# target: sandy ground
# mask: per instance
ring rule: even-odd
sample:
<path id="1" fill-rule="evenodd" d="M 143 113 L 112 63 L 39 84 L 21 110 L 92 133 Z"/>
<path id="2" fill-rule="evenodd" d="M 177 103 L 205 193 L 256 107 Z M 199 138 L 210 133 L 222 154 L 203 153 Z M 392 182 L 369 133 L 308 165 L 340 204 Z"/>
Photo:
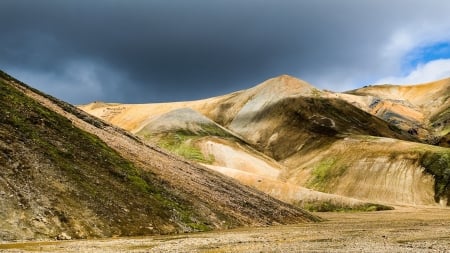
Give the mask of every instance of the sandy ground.
<path id="1" fill-rule="evenodd" d="M 396 210 L 390 211 L 362 213 L 320 213 L 327 221 L 317 223 L 257 228 L 245 228 L 215 232 L 135 238 L 121 238 L 97 240 L 21 243 L 0 244 L 0 252 L 450 252 L 450 209 L 426 208 L 401 207 Z"/>

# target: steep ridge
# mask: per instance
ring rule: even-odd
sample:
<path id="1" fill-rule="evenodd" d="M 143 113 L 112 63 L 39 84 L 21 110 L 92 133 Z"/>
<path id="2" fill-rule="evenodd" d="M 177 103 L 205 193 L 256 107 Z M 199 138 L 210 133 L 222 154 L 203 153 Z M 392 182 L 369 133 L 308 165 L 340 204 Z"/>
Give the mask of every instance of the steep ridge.
<path id="1" fill-rule="evenodd" d="M 437 109 L 427 114 L 420 109 L 425 98 L 413 100 L 415 104 L 395 96 L 385 99 L 386 104 L 391 103 L 400 106 L 396 113 L 409 120 L 420 123 L 421 130 L 411 131 L 410 127 L 404 128 L 396 121 L 373 113 L 370 109 L 377 106 L 383 98 L 377 98 L 376 94 L 364 95 L 357 92 L 345 93 L 335 93 L 319 90 L 300 80 L 285 75 L 268 80 L 253 88 L 214 98 L 196 101 L 167 104 L 170 109 L 186 107 L 201 113 L 239 137 L 238 140 L 217 137 L 194 142 L 204 157 L 224 154 L 208 151 L 207 145 L 222 145 L 226 143 L 227 148 L 235 148 L 230 142 L 243 143 L 273 160 L 279 172 L 276 177 L 266 177 L 274 171 L 268 167 L 264 171 L 248 170 L 249 165 L 232 165 L 221 157 L 222 163 L 216 162 L 212 158 L 205 162 L 210 168 L 236 178 L 242 182 L 253 186 L 273 195 L 268 187 L 258 187 L 252 178 L 264 177 L 296 187 L 306 187 L 324 192 L 372 202 L 419 205 L 432 205 L 436 202 L 447 205 L 446 199 L 450 196 L 449 178 L 450 156 L 448 149 L 421 144 L 428 140 L 430 129 L 421 121 L 430 115 L 446 115 L 445 105 L 438 114 Z M 145 105 L 148 120 L 164 109 L 162 104 Z M 438 101 L 446 101 L 444 89 L 437 85 L 433 98 Z M 141 120 L 137 127 L 141 129 L 152 121 Z M 142 105 L 126 105 L 128 110 L 135 110 Z M 403 97 L 414 96 L 412 92 L 399 92 Z M 120 112 L 120 117 L 125 118 L 128 113 Z M 88 105 L 83 108 L 89 112 L 89 107 L 94 105 Z M 252 152 L 246 154 L 261 157 Z M 150 108 L 158 108 L 155 113 Z M 228 159 L 233 160 L 231 154 Z"/>
<path id="2" fill-rule="evenodd" d="M 11 240 L 57 238 L 64 239 L 153 234 L 198 231 L 247 225 L 265 225 L 317 221 L 317 217 L 279 201 L 196 164 L 180 159 L 142 141 L 126 132 L 90 116 L 68 104 L 32 89 L 0 71 L 0 193 L 2 197 L 0 208 L 0 240 Z"/>

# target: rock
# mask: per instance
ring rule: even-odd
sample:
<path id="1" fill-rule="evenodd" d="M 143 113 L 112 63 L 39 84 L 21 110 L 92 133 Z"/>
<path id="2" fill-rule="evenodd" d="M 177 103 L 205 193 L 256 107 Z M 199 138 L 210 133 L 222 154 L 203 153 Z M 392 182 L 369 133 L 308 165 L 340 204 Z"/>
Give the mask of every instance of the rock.
<path id="1" fill-rule="evenodd" d="M 442 208 L 448 207 L 447 206 L 448 202 L 448 198 L 445 196 L 441 196 L 439 200 L 439 203 Z"/>
<path id="2" fill-rule="evenodd" d="M 57 236 L 56 239 L 59 240 L 70 240 L 72 239 L 71 236 L 68 235 L 64 232 L 63 232 Z"/>

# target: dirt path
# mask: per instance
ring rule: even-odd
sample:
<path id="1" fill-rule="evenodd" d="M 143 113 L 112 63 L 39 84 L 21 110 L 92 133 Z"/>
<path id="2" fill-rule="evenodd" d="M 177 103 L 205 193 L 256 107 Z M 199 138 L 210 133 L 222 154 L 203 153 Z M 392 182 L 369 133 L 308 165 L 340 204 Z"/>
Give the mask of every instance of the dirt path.
<path id="1" fill-rule="evenodd" d="M 165 236 L 158 236 L 138 238 L 124 238 L 97 240 L 28 243 L 0 244 L 0 252 L 27 252 L 31 251 L 52 252 L 450 252 L 450 209 L 426 208 L 403 208 L 392 211 L 361 213 L 320 213 L 327 221 L 319 223 L 259 228 L 246 228 L 216 232 Z"/>

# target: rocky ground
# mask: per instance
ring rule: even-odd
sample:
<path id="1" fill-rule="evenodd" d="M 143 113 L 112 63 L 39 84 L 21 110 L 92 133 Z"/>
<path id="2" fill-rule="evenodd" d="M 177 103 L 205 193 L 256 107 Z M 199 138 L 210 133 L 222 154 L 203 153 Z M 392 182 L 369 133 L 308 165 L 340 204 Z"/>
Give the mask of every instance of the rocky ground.
<path id="1" fill-rule="evenodd" d="M 316 223 L 258 228 L 246 228 L 216 232 L 133 238 L 122 238 L 99 240 L 20 243 L 0 244 L 0 252 L 28 252 L 32 251 L 49 252 L 446 252 L 450 251 L 450 209 L 403 207 L 399 207 L 395 210 L 391 211 L 361 213 L 352 212 L 348 213 L 320 213 L 327 221 Z"/>

